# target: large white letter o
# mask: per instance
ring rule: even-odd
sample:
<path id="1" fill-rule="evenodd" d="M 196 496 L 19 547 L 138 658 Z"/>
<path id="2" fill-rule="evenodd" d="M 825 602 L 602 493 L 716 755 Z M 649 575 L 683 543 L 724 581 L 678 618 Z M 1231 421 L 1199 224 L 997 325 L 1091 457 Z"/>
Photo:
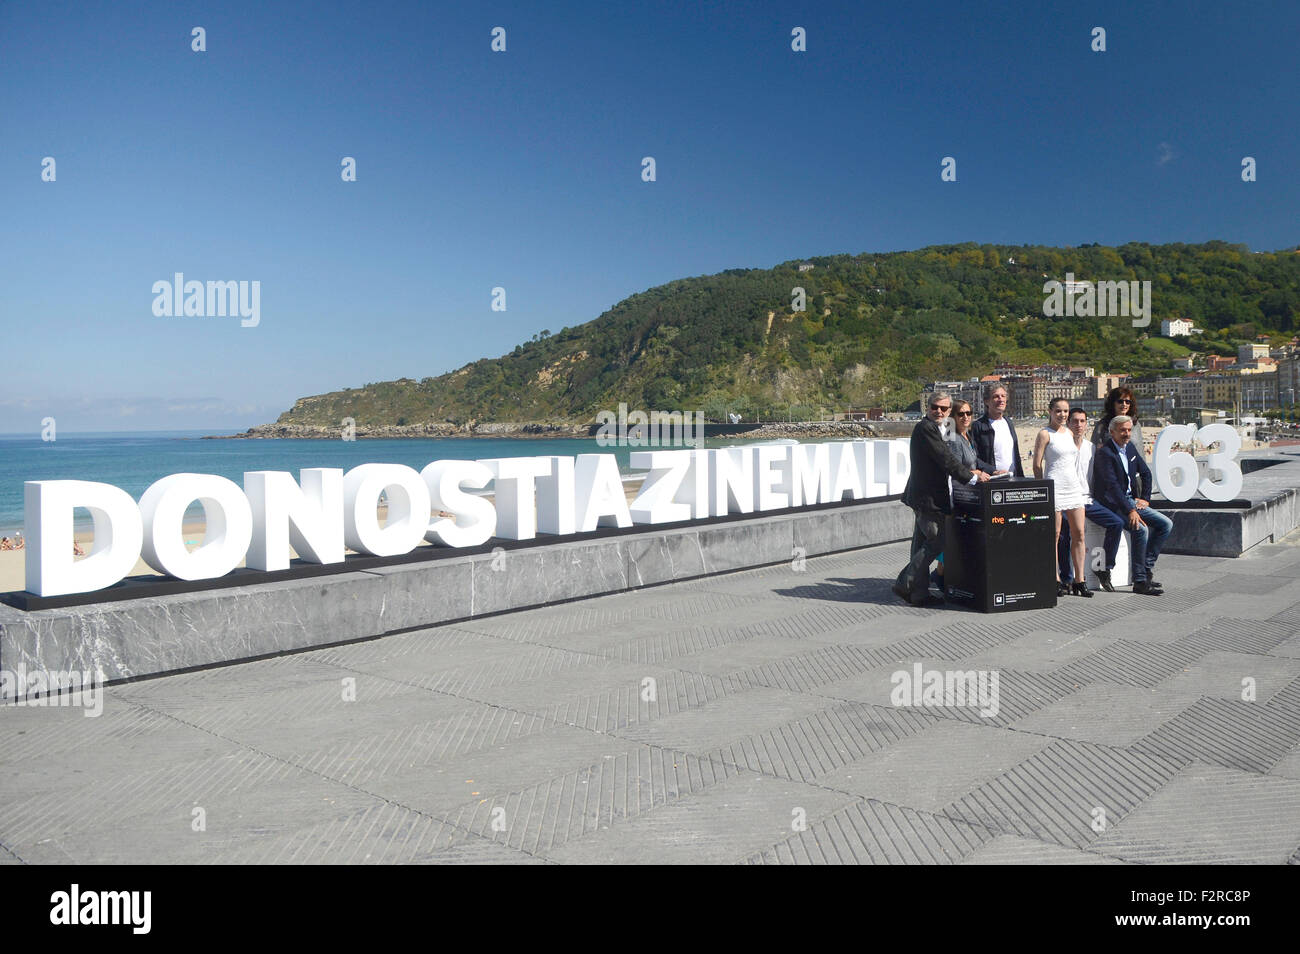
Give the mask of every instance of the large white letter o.
<path id="1" fill-rule="evenodd" d="M 234 569 L 246 556 L 252 536 L 252 515 L 248 501 L 240 487 L 226 478 L 207 474 L 175 474 L 159 479 L 144 492 L 139 505 L 143 523 L 142 558 L 154 569 L 182 580 L 194 580 L 220 577 Z M 183 526 L 185 510 L 196 500 L 202 504 L 205 514 L 206 529 L 204 543 L 191 553 L 185 549 Z"/>
<path id="2" fill-rule="evenodd" d="M 348 471 L 344 477 L 345 519 L 344 528 L 346 544 L 354 551 L 375 556 L 393 556 L 408 553 L 420 543 L 429 525 L 431 514 L 431 502 L 428 488 L 418 472 L 404 465 L 374 463 L 360 465 Z M 386 526 L 379 528 L 376 510 L 379 494 L 387 490 L 388 508 Z"/>

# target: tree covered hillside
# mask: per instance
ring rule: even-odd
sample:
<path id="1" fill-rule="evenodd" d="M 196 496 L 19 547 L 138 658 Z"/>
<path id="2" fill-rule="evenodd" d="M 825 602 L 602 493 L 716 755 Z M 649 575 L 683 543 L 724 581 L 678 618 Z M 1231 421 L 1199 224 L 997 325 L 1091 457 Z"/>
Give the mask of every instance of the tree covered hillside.
<path id="1" fill-rule="evenodd" d="M 809 258 L 814 269 L 801 272 L 797 260 L 769 269 L 733 269 L 714 275 L 678 280 L 631 296 L 594 320 L 521 344 L 504 357 L 478 360 L 456 371 L 418 381 L 403 379 L 301 399 L 278 423 L 335 426 L 344 416 L 368 425 L 434 422 L 590 420 L 597 411 L 623 403 L 642 409 L 702 409 L 711 417 L 806 408 L 878 405 L 898 409 L 914 401 L 921 381 L 984 374 L 997 362 L 1083 364 L 1111 373 L 1168 369 L 1170 351 L 1141 339 L 1158 336 L 1161 318 L 1185 317 L 1207 331 L 1191 345 L 1202 352 L 1231 354 L 1237 344 L 1263 333 L 1290 338 L 1300 327 L 1300 255 L 1293 251 L 1257 254 L 1243 246 L 1213 241 L 1202 245 L 1132 243 L 1116 248 L 1095 245 L 1072 248 L 962 244 L 895 253 Z M 1069 271 L 1079 280 L 1151 281 L 1151 326 L 1135 329 L 1128 318 L 1043 318 L 1044 281 L 1063 280 Z M 792 311 L 792 289 L 806 289 L 806 311 Z"/>

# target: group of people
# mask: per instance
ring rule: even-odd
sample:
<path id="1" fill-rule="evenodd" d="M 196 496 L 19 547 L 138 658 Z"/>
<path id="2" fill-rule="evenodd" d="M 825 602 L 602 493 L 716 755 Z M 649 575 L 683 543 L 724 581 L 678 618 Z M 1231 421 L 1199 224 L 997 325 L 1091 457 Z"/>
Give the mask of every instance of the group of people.
<path id="1" fill-rule="evenodd" d="M 11 540 L 8 536 L 0 536 L 0 551 L 11 550 L 21 550 L 25 549 L 25 541 L 20 532 L 17 532 L 15 539 Z M 84 556 L 85 552 L 78 543 L 74 540 L 73 547 L 74 556 Z"/>
<path id="2" fill-rule="evenodd" d="M 1034 476 L 1054 481 L 1057 595 L 1093 596 L 1087 582 L 1086 519 L 1104 528 L 1104 569 L 1095 570 L 1102 589 L 1115 592 L 1111 579 L 1122 531 L 1129 530 L 1133 592 L 1159 596 L 1164 590 L 1154 577 L 1155 565 L 1173 522 L 1150 506 L 1152 475 L 1141 452 L 1142 440 L 1135 398 L 1129 388 L 1114 388 L 1107 397 L 1104 414 L 1087 440 L 1088 416 L 1063 397 L 1051 401 L 1048 426 L 1038 434 L 1032 458 Z M 1014 422 L 1006 413 L 1009 392 L 998 384 L 986 396 L 987 413 L 974 421 L 970 404 L 941 391 L 930 397 L 927 413 L 913 431 L 910 447 L 911 472 L 902 501 L 916 512 L 910 560 L 893 585 L 894 593 L 911 605 L 924 606 L 943 602 L 929 593 L 932 563 L 943 558 L 945 515 L 951 512 L 950 482 L 972 485 L 1002 475 L 1024 477 Z"/>
<path id="3" fill-rule="evenodd" d="M 1033 459 L 1035 475 L 1053 480 L 1058 538 L 1058 594 L 1092 595 L 1085 580 L 1088 556 L 1084 542 L 1085 521 L 1089 519 L 1104 529 L 1103 551 L 1105 566 L 1095 570 L 1102 589 L 1115 592 L 1111 579 L 1122 531 L 1130 531 L 1131 577 L 1135 594 L 1160 595 L 1164 589 L 1154 576 L 1154 567 L 1173 525 L 1172 520 L 1150 506 L 1153 478 L 1141 450 L 1142 438 L 1134 395 L 1128 388 L 1116 388 L 1109 393 L 1104 413 L 1088 437 L 1087 413 L 1071 406 L 1066 398 L 1056 398 L 1049 407 L 1049 425 L 1038 434 Z"/>

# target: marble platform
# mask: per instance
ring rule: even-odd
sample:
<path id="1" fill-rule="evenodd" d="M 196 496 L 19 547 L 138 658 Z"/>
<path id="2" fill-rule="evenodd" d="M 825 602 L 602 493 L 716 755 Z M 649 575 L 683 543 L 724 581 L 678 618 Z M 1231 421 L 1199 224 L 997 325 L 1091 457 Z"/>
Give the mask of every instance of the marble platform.
<path id="1" fill-rule="evenodd" d="M 424 627 L 773 564 L 794 564 L 806 558 L 911 538 L 913 514 L 896 499 L 663 530 L 654 529 L 608 537 L 368 569 L 322 577 L 273 582 L 115 602 L 30 611 L 0 605 L 0 670 L 100 673 L 107 682 L 247 660 L 386 635 Z"/>
<path id="2" fill-rule="evenodd" d="M 1166 553 L 1236 558 L 1262 543 L 1280 541 L 1300 526 L 1300 448 L 1290 447 L 1240 454 L 1244 478 L 1242 491 L 1234 505 L 1220 508 L 1206 507 L 1204 500 L 1193 500 L 1185 507 L 1169 504 L 1156 495 L 1151 505 L 1172 519 L 1175 525 L 1163 549 Z"/>
<path id="3" fill-rule="evenodd" d="M 30 611 L 0 605 L 0 670 L 99 673 L 106 683 L 249 660 L 741 570 L 783 564 L 795 566 L 807 558 L 911 539 L 913 512 L 893 499 L 668 529 L 649 528 L 626 534 L 345 572 L 325 577 L 285 580 L 123 601 Z M 1233 507 L 1176 509 L 1153 502 L 1173 518 L 1174 526 L 1165 553 L 1237 558 L 1262 543 L 1280 540 L 1300 525 L 1300 447 L 1242 456 L 1246 475 L 1240 504 Z M 1100 546 L 1100 535 L 1090 526 L 1089 548 Z M 1116 585 L 1123 585 L 1125 572 L 1117 565 Z"/>

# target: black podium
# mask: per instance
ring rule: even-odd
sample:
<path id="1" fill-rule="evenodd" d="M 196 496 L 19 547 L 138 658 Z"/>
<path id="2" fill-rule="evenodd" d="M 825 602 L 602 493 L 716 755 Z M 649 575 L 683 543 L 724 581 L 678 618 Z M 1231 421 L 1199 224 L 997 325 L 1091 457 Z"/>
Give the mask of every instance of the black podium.
<path id="1" fill-rule="evenodd" d="M 1054 607 L 1056 603 L 1056 546 L 1053 481 L 1034 479 L 997 479 L 978 484 L 954 486 L 954 513 L 947 518 L 944 557 L 944 595 L 954 602 L 967 604 L 985 613 Z"/>

